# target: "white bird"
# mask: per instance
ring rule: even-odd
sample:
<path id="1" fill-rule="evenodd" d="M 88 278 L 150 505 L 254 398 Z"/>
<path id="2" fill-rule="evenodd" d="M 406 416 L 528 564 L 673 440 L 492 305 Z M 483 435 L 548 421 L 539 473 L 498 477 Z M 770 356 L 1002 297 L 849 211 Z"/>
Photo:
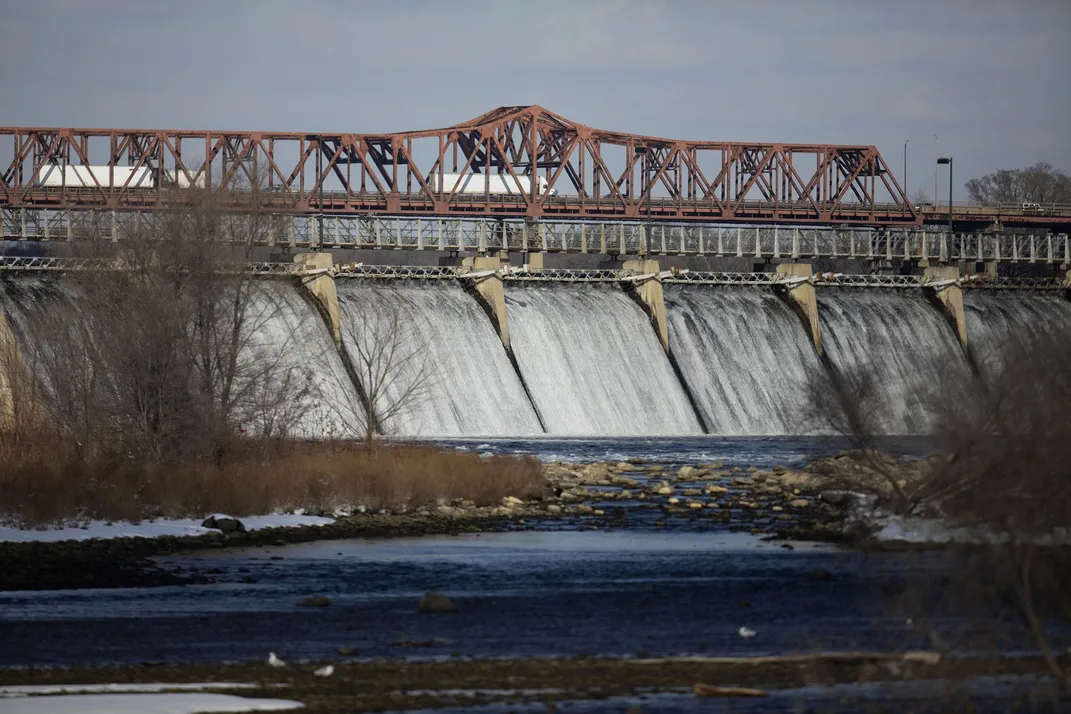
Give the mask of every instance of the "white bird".
<path id="1" fill-rule="evenodd" d="M 741 626 L 738 631 L 739 636 L 746 639 L 753 637 L 757 634 L 756 631 L 750 629 L 745 626 Z"/>
<path id="2" fill-rule="evenodd" d="M 334 671 L 334 666 L 329 664 L 325 666 L 314 671 L 314 675 L 320 677 L 328 677 L 332 675 Z"/>
<path id="3" fill-rule="evenodd" d="M 267 661 L 268 665 L 277 668 L 285 667 L 286 663 L 282 660 L 278 658 L 274 652 L 270 652 Z"/>

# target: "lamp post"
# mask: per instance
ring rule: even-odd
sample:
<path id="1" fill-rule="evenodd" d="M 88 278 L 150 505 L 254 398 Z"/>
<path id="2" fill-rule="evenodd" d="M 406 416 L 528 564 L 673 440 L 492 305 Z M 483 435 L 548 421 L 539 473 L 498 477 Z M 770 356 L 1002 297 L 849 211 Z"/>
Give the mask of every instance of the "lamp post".
<path id="1" fill-rule="evenodd" d="M 903 159 L 903 171 L 904 189 L 904 193 L 907 197 L 910 202 L 910 198 L 908 194 L 907 173 L 907 148 L 910 138 L 909 138 L 904 142 Z"/>
<path id="2" fill-rule="evenodd" d="M 949 157 L 939 157 L 937 160 L 937 165 L 947 164 L 949 167 L 949 205 L 948 218 L 949 232 L 951 236 L 953 228 L 953 201 L 952 197 L 953 181 L 953 159 L 950 155 Z"/>
<path id="3" fill-rule="evenodd" d="M 933 197 L 933 204 L 936 208 L 938 201 L 938 170 L 935 165 L 935 189 Z M 937 154 L 938 142 L 938 138 L 936 134 L 932 134 L 935 142 L 935 154 Z"/>

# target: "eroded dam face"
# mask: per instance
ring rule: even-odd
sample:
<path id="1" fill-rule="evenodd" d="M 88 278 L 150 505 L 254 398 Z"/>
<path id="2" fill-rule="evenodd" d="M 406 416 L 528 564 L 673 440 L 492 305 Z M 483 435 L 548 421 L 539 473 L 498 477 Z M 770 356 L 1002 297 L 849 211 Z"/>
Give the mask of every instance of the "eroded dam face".
<path id="1" fill-rule="evenodd" d="M 926 394 L 949 372 L 990 370 L 1002 345 L 1041 330 L 1071 331 L 1071 303 L 1063 291 L 963 289 L 959 318 L 949 302 L 922 288 L 818 287 L 810 292 L 821 340 L 790 290 L 769 285 L 722 285 L 669 281 L 654 307 L 628 281 L 581 282 L 499 279 L 497 301 L 453 274 L 435 279 L 386 279 L 340 275 L 331 278 L 334 289 L 314 293 L 292 278 L 259 279 L 249 307 L 246 354 L 271 369 L 273 383 L 300 394 L 300 404 L 285 431 L 301 438 L 360 438 L 370 389 L 387 409 L 378 418 L 380 432 L 398 437 L 619 436 L 693 435 L 764 436 L 823 433 L 829 429 L 814 412 L 814 389 L 831 375 L 866 368 L 873 377 L 872 407 L 881 433 L 895 435 L 927 433 Z M 55 357 L 61 347 L 44 328 L 52 314 L 77 317 L 85 301 L 74 280 L 28 274 L 0 278 L 0 336 L 18 349 L 29 367 Z M 10 383 L 0 379 L 4 405 L 11 405 Z M 46 369 L 36 372 L 41 389 L 49 389 Z M 668 351 L 660 338 L 660 327 L 668 327 Z M 401 398 L 415 383 L 418 396 Z M 384 336 L 389 336 L 390 354 L 383 354 Z"/>

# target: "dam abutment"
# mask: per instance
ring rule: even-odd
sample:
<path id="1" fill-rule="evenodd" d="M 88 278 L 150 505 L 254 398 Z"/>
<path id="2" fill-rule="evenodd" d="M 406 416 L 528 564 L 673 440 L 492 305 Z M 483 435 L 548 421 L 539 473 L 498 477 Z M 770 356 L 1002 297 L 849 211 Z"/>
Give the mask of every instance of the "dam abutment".
<path id="1" fill-rule="evenodd" d="M 823 350 L 817 298 L 815 287 L 812 281 L 813 269 L 810 264 L 800 263 L 783 263 L 776 266 L 778 274 L 790 276 L 798 279 L 788 283 L 785 290 L 785 294 L 793 307 L 800 316 L 813 344 L 815 350 L 819 355 L 823 355 Z"/>
<path id="2" fill-rule="evenodd" d="M 670 351 L 667 319 L 663 287 L 660 275 L 660 266 L 657 260 L 641 260 L 626 261 L 623 265 L 624 270 L 634 273 L 628 281 L 628 290 L 643 308 L 650 320 L 659 341 L 666 353 Z"/>

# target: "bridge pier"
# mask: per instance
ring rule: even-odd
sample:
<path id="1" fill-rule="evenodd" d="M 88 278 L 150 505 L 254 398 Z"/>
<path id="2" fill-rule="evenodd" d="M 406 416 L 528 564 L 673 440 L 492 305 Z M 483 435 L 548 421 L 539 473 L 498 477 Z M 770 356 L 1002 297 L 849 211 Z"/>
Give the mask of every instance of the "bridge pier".
<path id="1" fill-rule="evenodd" d="M 321 307 L 328 321 L 331 334 L 336 346 L 341 344 L 341 325 L 336 286 L 332 272 L 333 261 L 331 253 L 320 252 L 316 253 L 303 253 L 294 256 L 294 262 L 303 266 L 308 273 L 301 278 L 302 283 Z"/>
<path id="2" fill-rule="evenodd" d="M 807 326 L 814 348 L 819 355 L 823 354 L 820 326 L 815 286 L 810 279 L 814 274 L 812 265 L 804 263 L 782 263 L 776 266 L 777 274 L 797 277 L 802 279 L 787 287 L 787 294 Z"/>
<path id="3" fill-rule="evenodd" d="M 664 298 L 664 292 L 660 276 L 660 266 L 657 260 L 641 260 L 626 260 L 623 265 L 624 270 L 633 272 L 641 278 L 631 283 L 631 291 L 635 298 L 641 303 L 648 315 L 664 350 L 669 354 L 668 327 Z"/>
<path id="4" fill-rule="evenodd" d="M 474 272 L 497 271 L 490 274 L 472 278 L 473 287 L 495 324 L 496 330 L 505 349 L 510 353 L 511 347 L 507 315 L 504 297 L 504 288 L 501 276 L 498 272 L 503 266 L 502 260 L 498 257 L 465 257 L 462 264 Z"/>
<path id="5" fill-rule="evenodd" d="M 937 284 L 929 288 L 940 303 L 950 323 L 955 331 L 958 341 L 965 350 L 968 346 L 968 339 L 963 300 L 962 290 L 956 281 L 960 278 L 960 271 L 957 267 L 944 266 L 925 268 L 924 277 Z"/>

